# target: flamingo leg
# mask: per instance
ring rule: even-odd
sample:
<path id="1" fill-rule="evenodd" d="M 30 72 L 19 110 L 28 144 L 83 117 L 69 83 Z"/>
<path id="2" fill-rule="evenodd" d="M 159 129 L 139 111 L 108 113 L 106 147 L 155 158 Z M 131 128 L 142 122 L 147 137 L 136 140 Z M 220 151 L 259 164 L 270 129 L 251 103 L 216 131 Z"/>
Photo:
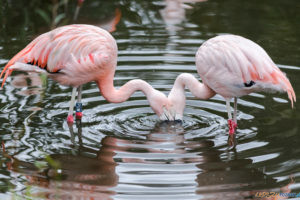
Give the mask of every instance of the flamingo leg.
<path id="1" fill-rule="evenodd" d="M 228 115 L 228 120 L 232 120 L 232 116 L 230 103 L 230 99 L 226 99 L 226 107 Z"/>
<path id="2" fill-rule="evenodd" d="M 71 124 L 74 122 L 73 113 L 75 101 L 76 91 L 77 88 L 75 87 L 73 87 L 72 92 L 70 104 L 69 111 L 67 119 L 67 122 Z"/>
<path id="3" fill-rule="evenodd" d="M 233 120 L 237 125 L 237 99 L 238 101 L 237 97 L 234 97 L 234 111 L 233 116 Z"/>
<path id="4" fill-rule="evenodd" d="M 81 84 L 78 88 L 78 92 L 77 101 L 75 108 L 76 112 L 76 119 L 81 119 L 82 117 L 82 105 L 81 101 L 82 97 L 81 99 L 82 95 L 82 86 Z"/>
<path id="5" fill-rule="evenodd" d="M 228 123 L 229 129 L 228 144 L 231 146 L 235 147 L 237 143 L 236 140 L 235 131 L 237 126 L 236 121 L 236 115 L 237 103 L 237 99 L 235 96 L 234 101 L 234 107 L 233 120 L 232 117 L 232 113 L 230 105 L 230 99 L 226 99 L 226 106 L 228 114 Z"/>

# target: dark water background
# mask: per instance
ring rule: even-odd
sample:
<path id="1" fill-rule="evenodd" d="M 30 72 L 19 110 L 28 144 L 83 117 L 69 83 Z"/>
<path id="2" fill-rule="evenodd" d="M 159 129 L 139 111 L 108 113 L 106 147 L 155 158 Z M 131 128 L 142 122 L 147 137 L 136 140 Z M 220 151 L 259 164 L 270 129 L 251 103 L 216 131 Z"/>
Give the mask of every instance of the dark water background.
<path id="1" fill-rule="evenodd" d="M 83 94 L 84 116 L 82 121 L 69 128 L 66 122 L 67 111 L 71 93 L 71 88 L 59 85 L 51 80 L 35 74 L 14 73 L 0 92 L 0 139 L 5 145 L 6 150 L 0 154 L 0 199 L 183 199 L 235 199 L 254 198 L 257 191 L 300 192 L 300 157 L 299 102 L 292 110 L 285 94 L 252 94 L 241 99 L 238 106 L 239 127 L 237 132 L 238 144 L 235 151 L 229 151 L 227 143 L 227 115 L 224 100 L 218 95 L 207 101 L 197 100 L 187 92 L 187 103 L 183 123 L 161 123 L 152 111 L 142 93 L 137 92 L 126 102 L 119 104 L 108 103 L 100 94 L 95 83 L 85 84 Z M 263 47 L 275 62 L 288 75 L 296 94 L 300 95 L 300 4 L 298 0 L 283 1 L 279 0 L 267 1 L 210 0 L 202 2 L 182 4 L 175 0 L 171 1 L 156 0 L 150 1 L 131 0 L 97 1 L 89 1 L 83 3 L 77 22 L 105 26 L 113 21 L 116 13 L 120 12 L 122 16 L 113 34 L 117 41 L 119 49 L 118 65 L 115 78 L 115 86 L 119 87 L 131 79 L 138 78 L 143 79 L 162 92 L 168 94 L 176 77 L 184 71 L 196 75 L 194 55 L 200 45 L 207 39 L 217 35 L 228 33 L 241 35 L 254 41 Z M 0 64 L 2 68 L 12 56 L 19 51 L 36 36 L 56 26 L 71 23 L 77 2 L 69 1 L 66 11 L 62 1 L 11 1 L 1 0 L 0 5 Z M 56 12 L 56 21 L 52 20 L 54 2 L 60 3 Z"/>

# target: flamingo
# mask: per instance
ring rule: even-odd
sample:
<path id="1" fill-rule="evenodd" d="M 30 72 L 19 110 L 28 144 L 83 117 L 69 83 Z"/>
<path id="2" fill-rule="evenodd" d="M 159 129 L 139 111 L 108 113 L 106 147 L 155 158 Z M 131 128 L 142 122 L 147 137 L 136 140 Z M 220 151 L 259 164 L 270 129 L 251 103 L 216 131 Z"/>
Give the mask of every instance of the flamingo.
<path id="1" fill-rule="evenodd" d="M 235 140 L 235 133 L 237 126 L 237 101 L 239 97 L 255 92 L 260 92 L 262 91 L 271 92 L 275 91 L 287 93 L 293 108 L 293 102 L 296 102 L 296 95 L 290 82 L 286 76 L 274 63 L 263 48 L 252 41 L 241 36 L 233 35 L 221 35 L 210 39 L 203 43 L 199 48 L 196 54 L 196 63 L 197 71 L 202 80 L 201 84 L 193 75 L 186 73 L 180 74 L 176 79 L 173 87 L 168 97 L 169 101 L 169 109 L 171 113 L 174 113 L 175 119 L 182 119 L 182 115 L 185 105 L 185 99 L 184 90 L 186 86 L 194 96 L 200 99 L 208 99 L 217 94 L 221 95 L 226 101 L 226 106 L 228 115 L 229 137 L 229 144 L 234 146 Z M 232 111 L 230 105 L 231 98 L 234 98 L 234 109 L 232 118 Z"/>
<path id="2" fill-rule="evenodd" d="M 152 87 L 150 84 L 140 79 L 131 80 L 118 89 L 114 88 L 113 80 L 117 63 L 117 45 L 115 40 L 107 30 L 91 25 L 75 24 L 60 27 L 39 36 L 30 43 L 22 50 L 13 57 L 6 65 L 0 75 L 0 79 L 3 75 L 2 88 L 7 78 L 14 70 L 29 72 L 44 73 L 54 80 L 63 85 L 68 85 L 73 87 L 67 122 L 71 124 L 74 122 L 73 111 L 75 102 L 76 90 L 78 87 L 78 96 L 76 106 L 76 118 L 81 119 L 82 115 L 81 90 L 83 84 L 93 81 L 96 82 L 103 97 L 108 101 L 114 103 L 120 103 L 125 101 L 136 91 L 140 90 L 145 94 L 153 111 L 162 119 L 166 119 L 169 101 L 165 95 Z"/>

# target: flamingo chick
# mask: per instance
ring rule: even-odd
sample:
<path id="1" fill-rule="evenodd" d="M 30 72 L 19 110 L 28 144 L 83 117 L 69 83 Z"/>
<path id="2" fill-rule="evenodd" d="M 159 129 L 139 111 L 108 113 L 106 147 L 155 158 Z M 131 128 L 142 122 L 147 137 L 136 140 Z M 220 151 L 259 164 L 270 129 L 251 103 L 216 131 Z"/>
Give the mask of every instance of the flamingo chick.
<path id="1" fill-rule="evenodd" d="M 285 75 L 274 63 L 262 47 L 250 40 L 240 36 L 234 35 L 223 35 L 209 39 L 201 45 L 196 54 L 196 63 L 197 71 L 201 78 L 203 83 L 200 83 L 193 75 L 185 73 L 178 76 L 168 97 L 171 103 L 171 107 L 178 113 L 183 113 L 185 102 L 184 88 L 187 87 L 196 98 L 203 99 L 207 99 L 213 97 L 216 93 L 225 98 L 228 115 L 229 135 L 232 139 L 237 126 L 237 98 L 253 92 L 258 92 L 262 91 L 271 92 L 276 91 L 283 92 L 287 92 L 293 108 L 293 102 L 296 102 L 296 96 L 292 86 L 288 79 Z M 233 119 L 232 116 L 230 102 L 234 97 L 234 104 Z"/>
<path id="2" fill-rule="evenodd" d="M 7 78 L 13 70 L 32 72 L 45 73 L 51 78 L 63 85 L 69 85 L 73 87 L 72 96 L 67 121 L 73 124 L 73 110 L 75 102 L 76 89 L 78 88 L 78 97 L 76 107 L 76 116 L 81 119 L 81 86 L 87 82 L 96 81 L 101 93 L 106 100 L 113 103 L 118 103 L 126 101 L 135 91 L 140 90 L 146 95 L 152 109 L 160 118 L 164 120 L 168 118 L 168 99 L 164 94 L 155 89 L 148 83 L 139 79 L 131 80 L 117 90 L 114 86 L 113 80 L 117 63 L 117 45 L 115 40 L 110 33 L 98 27 L 90 25 L 67 25 L 55 29 L 49 32 L 43 34 L 36 38 L 10 60 L 1 72 L 0 78 L 5 74 L 2 84 L 3 86 Z"/>

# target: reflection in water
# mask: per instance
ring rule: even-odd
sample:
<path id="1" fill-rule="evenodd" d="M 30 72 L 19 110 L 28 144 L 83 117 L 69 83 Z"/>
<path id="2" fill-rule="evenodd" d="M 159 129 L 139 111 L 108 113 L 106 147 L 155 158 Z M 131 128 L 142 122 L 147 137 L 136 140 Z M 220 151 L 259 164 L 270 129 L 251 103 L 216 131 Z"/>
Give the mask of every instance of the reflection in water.
<path id="1" fill-rule="evenodd" d="M 196 181 L 198 185 L 195 193 L 204 195 L 205 199 L 219 199 L 226 200 L 252 198 L 259 192 L 268 192 L 273 191 L 279 193 L 288 193 L 292 191 L 289 187 L 293 182 L 294 183 L 292 178 L 290 183 L 280 188 L 276 189 L 277 185 L 277 180 L 265 174 L 263 170 L 260 170 L 253 167 L 253 160 L 246 158 L 238 158 L 238 154 L 234 149 L 231 151 L 221 151 L 213 147 L 213 144 L 201 152 L 204 162 L 200 162 L 196 166 L 202 171 L 197 176 Z M 275 200 L 278 198 L 276 197 L 268 198 L 259 198 L 262 200 Z M 286 199 L 284 196 L 279 199 Z M 261 188 L 266 188 L 268 189 L 261 190 Z M 223 157 L 225 153 L 226 158 Z"/>
<path id="2" fill-rule="evenodd" d="M 161 191 L 161 197 L 168 199 L 174 198 L 174 195 L 185 200 L 185 195 L 206 199 L 237 199 L 249 197 L 253 197 L 260 188 L 276 188 L 276 180 L 271 178 L 262 171 L 252 167 L 252 159 L 238 158 L 237 152 L 218 149 L 211 140 L 204 139 L 190 140 L 185 139 L 185 132 L 180 122 L 159 122 L 149 133 L 146 139 L 135 139 L 127 140 L 105 135 L 101 142 L 100 150 L 83 145 L 82 138 L 82 121 L 76 120 L 77 135 L 73 130 L 73 126 L 69 126 L 73 153 L 57 154 L 57 153 L 49 155 L 53 161 L 48 162 L 49 166 L 41 171 L 36 165 L 12 158 L 12 164 L 7 165 L 12 171 L 26 175 L 27 185 L 33 185 L 31 195 L 36 197 L 66 199 L 79 199 L 83 198 L 104 199 L 112 199 L 121 193 L 125 196 L 129 196 L 133 199 L 140 199 L 147 195 L 153 195 L 154 200 L 157 192 Z M 281 192 L 291 192 L 287 185 L 281 189 Z M 279 188 L 273 191 L 280 192 Z M 197 187 L 193 189 L 196 182 Z"/>
<path id="3" fill-rule="evenodd" d="M 110 32 L 114 32 L 116 29 L 116 27 L 119 22 L 121 18 L 121 13 L 120 9 L 116 8 L 114 12 L 112 13 L 115 15 L 108 16 L 108 19 L 106 19 L 100 22 L 101 23 L 94 24 L 94 25 L 102 28 Z"/>
<path id="4" fill-rule="evenodd" d="M 75 23 L 77 21 L 79 12 L 81 8 L 83 3 L 84 3 L 84 0 L 77 0 L 77 5 L 74 13 L 73 20 Z"/>
<path id="5" fill-rule="evenodd" d="M 16 93 L 23 96 L 36 95 L 40 94 L 42 91 L 42 79 L 40 74 L 34 73 L 28 73 L 27 75 L 23 74 L 18 74 L 14 76 L 12 82 L 11 80 L 11 85 L 15 88 L 23 88 L 27 87 L 28 88 L 19 91 Z"/>
<path id="6" fill-rule="evenodd" d="M 95 150 L 91 148 L 82 146 L 81 131 L 81 122 L 77 121 L 79 144 L 78 148 L 75 143 L 73 143 L 78 153 L 72 154 L 50 154 L 51 161 L 48 160 L 48 168 L 41 170 L 36 165 L 13 158 L 11 163 L 7 165 L 9 169 L 25 175 L 27 180 L 27 185 L 34 185 L 42 188 L 32 188 L 31 191 L 31 196 L 50 199 L 71 199 L 82 198 L 105 199 L 113 199 L 110 197 L 116 193 L 110 189 L 118 184 L 118 176 L 115 169 L 117 165 L 113 158 L 115 155 L 115 148 L 117 139 L 113 137 L 105 137 L 101 142 L 101 146 L 100 150 Z M 74 142 L 75 136 L 72 126 L 70 127 L 71 139 Z M 47 189 L 46 191 L 42 189 L 43 188 Z"/>
<path id="7" fill-rule="evenodd" d="M 12 163 L 6 163 L 9 158 L 1 152 L 0 192 L 9 198 L 21 193 L 23 200 L 27 196 L 48 196 L 48 199 L 76 197 L 100 199 L 226 199 L 241 199 L 254 196 L 257 191 L 292 192 L 299 192 L 299 138 L 297 109 L 293 111 L 285 105 L 284 101 L 274 103 L 273 99 L 260 94 L 245 97 L 240 102 L 238 140 L 237 152 L 227 150 L 225 131 L 227 126 L 226 111 L 222 98 L 217 96 L 210 101 L 198 101 L 189 94 L 183 124 L 156 123 L 156 119 L 140 92 L 124 104 L 107 104 L 93 83 L 85 85 L 83 102 L 87 116 L 83 122 L 82 137 L 74 124 L 75 133 L 71 138 L 66 124 L 64 112 L 68 105 L 70 90 L 50 81 L 44 89 L 43 99 L 34 95 L 27 97 L 16 95 L 16 89 L 9 85 L 0 92 L 0 125 L 1 139 L 7 147 L 7 153 L 16 155 Z M 162 25 L 162 17 L 159 12 L 162 7 L 164 0 L 146 1 L 135 0 L 127 1 L 117 1 L 85 1 L 78 17 L 84 23 L 98 24 L 105 19 L 113 21 L 116 6 L 122 11 L 122 23 L 114 33 L 120 49 L 116 79 L 116 87 L 133 78 L 142 78 L 158 89 L 167 94 L 179 73 L 187 72 L 196 74 L 194 60 L 194 54 L 203 41 L 212 36 L 224 33 L 233 33 L 249 37 L 266 47 L 287 74 L 294 83 L 298 92 L 299 69 L 299 38 L 296 33 L 300 30 L 298 21 L 295 17 L 297 12 L 296 0 L 284 1 L 275 0 L 273 4 L 263 3 L 228 1 L 212 1 L 196 4 L 183 3 L 194 8 L 184 10 L 185 18 L 173 25 Z M 0 43 L 1 67 L 12 54 L 22 48 L 41 26 L 45 26 L 45 22 L 34 18 L 33 8 L 19 2 L 11 1 L 4 10 L 3 25 L 0 33 L 3 39 Z M 61 175 L 56 176 L 56 167 L 40 168 L 33 164 L 43 156 L 43 152 L 54 157 L 65 165 Z M 44 110 L 37 112 L 26 109 L 37 104 Z M 289 174 L 295 174 L 295 183 L 289 188 Z M 19 89 L 42 89 L 32 85 L 30 78 L 26 78 L 29 88 Z M 175 27 L 173 32 L 165 29 L 166 26 Z M 275 98 L 282 96 L 276 93 Z M 106 155 L 98 158 L 98 154 Z M 107 179 L 106 173 L 111 179 Z"/>
<path id="8" fill-rule="evenodd" d="M 91 19 L 84 15 L 80 16 L 76 21 L 76 23 L 81 24 L 89 24 L 97 26 L 102 28 L 110 32 L 114 32 L 116 29 L 116 27 L 119 22 L 121 18 L 121 11 L 119 8 L 115 8 L 114 11 L 110 12 L 111 13 L 100 20 L 97 20 Z M 104 3 L 106 2 L 102 2 L 100 3 Z"/>
<path id="9" fill-rule="evenodd" d="M 252 159 L 237 159 L 237 152 L 225 152 L 228 154 L 234 153 L 231 155 L 224 161 L 221 160 L 221 154 L 224 154 L 224 152 L 212 148 L 203 152 L 201 156 L 206 157 L 210 160 L 196 165 L 202 170 L 197 176 L 196 181 L 198 185 L 197 193 L 206 195 L 206 199 L 232 199 L 236 198 L 249 197 L 255 194 L 254 190 L 256 190 L 262 187 L 267 185 L 271 188 L 275 186 L 276 180 L 270 178 L 265 174 L 261 171 L 251 167 L 252 163 Z M 233 159 L 227 159 L 232 155 Z M 227 193 L 227 195 L 223 195 Z"/>
<path id="10" fill-rule="evenodd" d="M 193 7 L 185 3 L 190 3 L 203 2 L 207 0 L 165 0 L 165 8 L 159 11 L 164 21 L 167 26 L 167 29 L 171 34 L 176 32 L 177 31 L 182 29 L 182 26 L 177 26 L 180 25 L 186 18 L 185 13 L 185 9 L 190 9 Z"/>

